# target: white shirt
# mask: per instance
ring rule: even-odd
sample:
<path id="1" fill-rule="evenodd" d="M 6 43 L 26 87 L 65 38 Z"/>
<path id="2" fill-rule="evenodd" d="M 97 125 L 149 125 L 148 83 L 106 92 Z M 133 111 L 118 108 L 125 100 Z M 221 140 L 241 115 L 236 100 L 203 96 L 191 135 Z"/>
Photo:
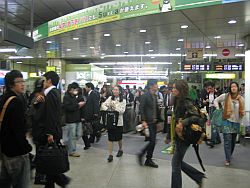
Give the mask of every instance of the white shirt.
<path id="1" fill-rule="evenodd" d="M 47 88 L 48 89 L 45 89 L 44 93 L 46 97 L 47 95 L 53 88 L 57 88 L 55 86 L 51 86 Z"/>
<path id="2" fill-rule="evenodd" d="M 214 101 L 215 97 L 214 99 L 214 93 L 209 93 L 209 107 L 215 106 L 214 105 Z"/>
<path id="3" fill-rule="evenodd" d="M 90 90 L 88 93 L 88 97 L 90 95 L 93 90 Z"/>

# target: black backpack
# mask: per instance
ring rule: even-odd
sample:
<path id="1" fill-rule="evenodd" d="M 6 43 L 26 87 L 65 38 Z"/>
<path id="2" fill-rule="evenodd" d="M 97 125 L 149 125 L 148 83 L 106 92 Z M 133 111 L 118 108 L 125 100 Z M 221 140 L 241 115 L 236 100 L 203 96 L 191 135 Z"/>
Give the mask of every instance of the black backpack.
<path id="1" fill-rule="evenodd" d="M 201 111 L 198 107 L 194 106 L 193 107 L 195 111 L 199 113 L 192 114 L 188 114 L 188 116 L 195 116 L 197 120 L 197 122 L 190 125 L 191 126 L 185 127 L 184 128 L 182 134 L 183 140 L 187 143 L 192 145 L 195 151 L 200 164 L 204 172 L 205 172 L 205 168 L 204 167 L 201 159 L 199 153 L 199 144 L 201 144 L 204 140 L 206 143 L 207 137 L 206 132 L 206 128 L 205 126 L 208 119 L 206 114 Z"/>

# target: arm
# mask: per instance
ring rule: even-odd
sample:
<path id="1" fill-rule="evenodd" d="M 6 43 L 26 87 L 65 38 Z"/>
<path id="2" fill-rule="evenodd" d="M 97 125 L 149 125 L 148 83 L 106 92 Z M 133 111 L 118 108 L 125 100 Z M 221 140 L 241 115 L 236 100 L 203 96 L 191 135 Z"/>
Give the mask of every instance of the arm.
<path id="1" fill-rule="evenodd" d="M 214 103 L 214 107 L 215 105 L 216 109 L 219 109 L 219 103 L 220 103 L 224 102 L 227 94 L 221 94 L 219 97 L 215 98 Z"/>
<path id="2" fill-rule="evenodd" d="M 145 94 L 141 96 L 140 107 L 139 105 L 140 109 L 141 115 L 141 120 L 144 121 L 146 120 L 145 112 L 146 98 L 146 94 Z"/>
<path id="3" fill-rule="evenodd" d="M 119 114 L 123 114 L 125 112 L 126 106 L 126 101 L 124 100 L 121 102 L 115 103 L 117 104 L 113 107 L 115 107 L 114 110 L 119 112 Z"/>
<path id="4" fill-rule="evenodd" d="M 101 106 L 102 110 L 107 111 L 110 105 L 111 99 L 111 97 L 110 97 L 104 102 L 103 102 Z"/>

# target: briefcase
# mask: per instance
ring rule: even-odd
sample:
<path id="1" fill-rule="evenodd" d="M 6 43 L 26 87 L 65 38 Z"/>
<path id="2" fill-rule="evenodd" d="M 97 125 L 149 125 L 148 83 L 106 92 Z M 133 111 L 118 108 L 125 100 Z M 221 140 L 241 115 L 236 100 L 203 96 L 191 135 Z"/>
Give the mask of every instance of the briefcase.
<path id="1" fill-rule="evenodd" d="M 36 169 L 38 173 L 52 175 L 59 174 L 67 172 L 70 168 L 68 157 L 68 154 L 66 146 L 65 146 L 60 143 L 54 143 L 50 145 L 48 144 L 44 146 L 40 146 L 38 149 L 36 156 L 35 163 L 36 161 Z"/>

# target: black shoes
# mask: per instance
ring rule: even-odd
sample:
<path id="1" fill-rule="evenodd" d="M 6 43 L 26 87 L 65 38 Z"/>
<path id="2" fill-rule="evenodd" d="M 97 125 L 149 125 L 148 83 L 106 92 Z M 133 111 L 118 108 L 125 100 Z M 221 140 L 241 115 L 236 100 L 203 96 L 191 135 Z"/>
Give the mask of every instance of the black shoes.
<path id="1" fill-rule="evenodd" d="M 123 154 L 123 150 L 119 150 L 116 156 L 117 157 L 121 157 Z"/>
<path id="2" fill-rule="evenodd" d="M 84 150 L 88 150 L 91 146 L 86 146 L 85 145 Z"/>
<path id="3" fill-rule="evenodd" d="M 37 173 L 36 172 L 34 184 L 37 185 L 45 185 L 47 181 L 46 179 L 46 175 Z"/>
<path id="4" fill-rule="evenodd" d="M 139 153 L 138 155 L 137 153 L 137 159 L 140 166 L 143 166 L 143 154 Z"/>
<path id="5" fill-rule="evenodd" d="M 113 156 L 111 155 L 109 155 L 108 159 L 107 159 L 109 163 L 113 161 Z"/>
<path id="6" fill-rule="evenodd" d="M 149 167 L 158 168 L 158 166 L 152 159 L 148 159 L 146 160 L 144 165 Z"/>

